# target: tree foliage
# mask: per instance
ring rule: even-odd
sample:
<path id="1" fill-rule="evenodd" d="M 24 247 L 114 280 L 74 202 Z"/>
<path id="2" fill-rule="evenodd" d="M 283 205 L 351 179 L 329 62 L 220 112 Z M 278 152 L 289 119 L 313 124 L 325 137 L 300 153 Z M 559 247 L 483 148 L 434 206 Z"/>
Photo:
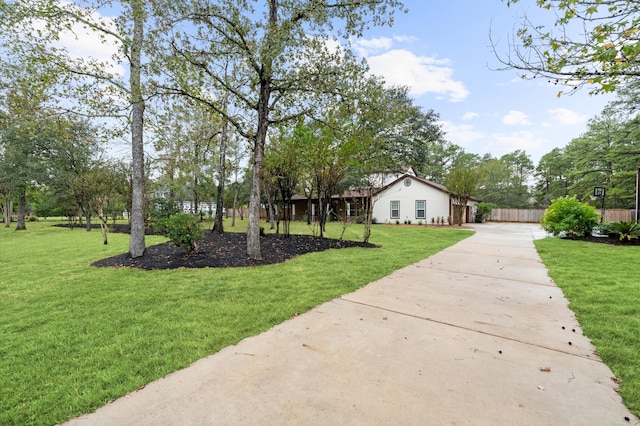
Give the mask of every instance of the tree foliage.
<path id="1" fill-rule="evenodd" d="M 522 150 L 517 150 L 513 152 L 505 154 L 499 158 L 494 158 L 490 156 L 485 156 L 482 160 L 480 165 L 483 170 L 484 178 L 483 182 L 476 195 L 484 201 L 492 203 L 503 208 L 526 208 L 529 204 L 529 179 L 532 175 L 534 169 L 534 165 L 528 154 Z"/>
<path id="2" fill-rule="evenodd" d="M 453 223 L 457 224 L 461 226 L 463 222 L 463 217 L 469 200 L 477 194 L 478 190 L 482 183 L 483 177 L 483 173 L 482 169 L 478 167 L 458 166 L 449 172 L 445 179 L 445 185 L 451 194 L 454 214 Z"/>
<path id="3" fill-rule="evenodd" d="M 94 117 L 117 117 L 125 121 L 131 134 L 132 182 L 132 192 L 130 253 L 132 257 L 142 256 L 145 248 L 144 236 L 145 174 L 143 133 L 145 100 L 148 95 L 144 88 L 143 57 L 152 57 L 145 31 L 148 25 L 148 17 L 158 15 L 150 13 L 153 5 L 142 0 L 122 1 L 103 1 L 84 0 L 73 2 L 60 2 L 56 0 L 17 0 L 0 3 L 0 43 L 6 52 L 29 66 L 38 66 L 47 71 L 38 77 L 32 74 L 26 74 L 31 83 L 56 81 L 55 90 L 56 107 L 60 112 L 81 113 Z M 115 47 L 115 57 L 103 60 L 72 55 L 61 40 L 65 37 L 78 37 L 78 33 L 96 35 L 104 47 Z M 128 65 L 128 76 L 114 68 L 112 59 Z M 116 10 L 121 13 L 113 19 L 106 19 L 99 13 L 105 9 L 111 12 Z M 81 100 L 74 103 L 68 99 Z"/>
<path id="4" fill-rule="evenodd" d="M 249 208 L 250 212 L 247 236 L 247 254 L 254 259 L 260 259 L 259 229 L 260 193 L 264 167 L 264 151 L 269 127 L 318 111 L 318 101 L 353 95 L 349 88 L 364 69 L 347 49 L 331 49 L 327 43 L 339 36 L 348 43 L 349 38 L 360 35 L 367 25 L 382 25 L 392 22 L 393 11 L 402 6 L 398 0 L 366 0 L 357 2 L 302 0 L 282 2 L 273 1 L 221 0 L 214 4 L 201 0 L 183 2 L 166 2 L 165 9 L 174 16 L 170 21 L 176 23 L 170 30 L 173 35 L 167 42 L 173 53 L 166 63 L 174 73 L 163 85 L 170 91 L 199 100 L 224 117 L 242 135 L 251 143 L 253 174 Z M 232 109 L 227 108 L 228 104 L 220 99 L 227 99 Z"/>
<path id="5" fill-rule="evenodd" d="M 539 161 L 535 171 L 535 185 L 533 191 L 536 204 L 542 207 L 547 207 L 553 199 L 566 196 L 568 193 L 569 182 L 568 177 L 571 165 L 570 161 L 565 154 L 564 149 L 560 148 L 555 148 L 543 155 Z"/>
<path id="6" fill-rule="evenodd" d="M 419 175 L 434 182 L 442 184 L 446 175 L 461 160 L 460 156 L 464 152 L 461 147 L 446 140 L 444 131 L 438 122 L 439 116 L 434 110 L 423 111 L 418 107 L 414 106 L 407 111 L 407 115 L 402 127 L 396 127 L 397 131 L 395 148 L 397 161 L 403 165 L 411 165 Z"/>
<path id="7" fill-rule="evenodd" d="M 199 241 L 203 238 L 204 234 L 200 224 L 198 215 L 183 213 L 177 213 L 167 218 L 162 221 L 162 228 L 169 239 L 173 244 L 189 253 L 197 250 Z"/>
<path id="8" fill-rule="evenodd" d="M 537 7 L 548 12 L 554 23 L 549 27 L 532 21 L 525 15 L 512 38 L 507 55 L 498 53 L 498 46 L 493 42 L 493 48 L 500 61 L 509 69 L 524 71 L 523 78 L 544 78 L 568 86 L 571 90 L 587 85 L 593 88 L 592 93 L 611 92 L 630 79 L 638 78 L 640 73 L 640 3 L 636 1 L 622 0 L 536 0 Z M 507 5 L 512 6 L 521 0 L 506 0 Z"/>
<path id="9" fill-rule="evenodd" d="M 602 113 L 589 121 L 586 131 L 579 137 L 572 140 L 562 149 L 555 149 L 541 157 L 536 174 L 536 198 L 540 206 L 545 207 L 551 199 L 572 194 L 582 201 L 589 201 L 595 186 L 607 188 L 606 206 L 612 208 L 632 208 L 635 203 L 635 178 L 640 159 L 640 145 L 637 138 L 637 118 L 625 121 L 610 108 L 606 108 Z"/>
<path id="10" fill-rule="evenodd" d="M 567 196 L 556 199 L 551 204 L 546 210 L 541 219 L 541 224 L 544 230 L 555 236 L 561 235 L 574 236 L 580 236 L 591 235 L 593 229 L 598 223 L 599 216 L 594 207 L 586 203 L 580 202 L 575 196 L 571 197 Z"/>

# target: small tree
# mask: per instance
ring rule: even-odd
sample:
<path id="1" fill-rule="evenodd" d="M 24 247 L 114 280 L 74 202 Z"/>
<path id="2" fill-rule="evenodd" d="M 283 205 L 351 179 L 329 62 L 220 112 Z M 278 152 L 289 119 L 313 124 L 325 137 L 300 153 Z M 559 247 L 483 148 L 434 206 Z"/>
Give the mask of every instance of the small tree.
<path id="1" fill-rule="evenodd" d="M 580 236 L 591 235 L 593 229 L 598 223 L 599 217 L 595 207 L 588 205 L 590 204 L 580 202 L 575 196 L 570 197 L 566 196 L 553 200 L 550 206 L 546 209 L 544 214 L 541 219 L 541 224 L 544 230 L 555 236 L 562 234 L 569 236 Z"/>
<path id="2" fill-rule="evenodd" d="M 462 165 L 457 167 L 450 172 L 445 179 L 445 185 L 451 194 L 453 205 L 453 221 L 460 226 L 462 225 L 463 215 L 466 210 L 468 202 L 476 193 L 482 182 L 482 171 L 477 167 L 470 167 L 466 165 Z"/>

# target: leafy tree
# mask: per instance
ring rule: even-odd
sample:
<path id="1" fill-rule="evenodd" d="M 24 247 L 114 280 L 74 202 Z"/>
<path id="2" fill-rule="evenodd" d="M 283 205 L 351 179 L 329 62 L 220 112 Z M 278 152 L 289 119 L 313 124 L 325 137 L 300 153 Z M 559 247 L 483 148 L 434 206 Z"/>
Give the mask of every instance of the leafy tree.
<path id="1" fill-rule="evenodd" d="M 11 3 L 0 3 L 0 40 L 7 51 L 20 57 L 22 63 L 37 64 L 47 67 L 49 72 L 41 79 L 31 76 L 31 82 L 59 80 L 59 94 L 64 98 L 72 97 L 82 99 L 81 103 L 70 106 L 61 101 L 60 105 L 71 112 L 85 105 L 87 115 L 118 117 L 127 121 L 131 136 L 132 170 L 132 192 L 130 256 L 140 257 L 145 251 L 144 235 L 145 175 L 143 134 L 145 103 L 145 90 L 143 86 L 143 50 L 151 58 L 153 43 L 148 43 L 145 33 L 154 3 L 141 0 L 121 1 L 80 0 L 76 2 L 59 2 L 55 0 L 16 0 Z M 93 58 L 74 57 L 58 43 L 62 35 L 79 29 L 95 33 L 104 45 L 116 45 L 119 51 L 117 59 L 128 64 L 128 77 L 114 71 L 111 63 Z M 121 11 L 115 19 L 105 19 L 100 15 L 99 10 Z"/>
<path id="2" fill-rule="evenodd" d="M 122 170 L 116 163 L 95 162 L 88 170 L 75 176 L 73 180 L 70 184 L 71 190 L 75 197 L 84 199 L 88 203 L 88 207 L 100 220 L 100 224 L 104 245 L 108 244 L 107 232 L 109 215 L 122 208 L 123 204 L 122 199 L 126 180 L 126 176 L 119 172 Z"/>
<path id="3" fill-rule="evenodd" d="M 527 154 L 521 150 L 517 150 L 513 152 L 503 155 L 499 159 L 491 158 L 485 158 L 482 164 L 485 178 L 481 187 L 477 195 L 485 201 L 493 203 L 501 207 L 508 208 L 523 208 L 529 205 L 529 194 L 528 181 L 533 171 L 534 167 L 533 163 Z"/>
<path id="4" fill-rule="evenodd" d="M 549 153 L 542 155 L 535 172 L 536 182 L 534 190 L 534 197 L 538 206 L 547 207 L 551 202 L 551 200 L 568 195 L 569 182 L 568 177 L 571 165 L 562 148 L 554 148 Z"/>
<path id="5" fill-rule="evenodd" d="M 463 151 L 461 147 L 446 140 L 444 132 L 438 123 L 439 115 L 432 110 L 422 111 L 420 107 L 413 106 L 409 111 L 404 125 L 396 140 L 398 161 L 405 165 L 411 165 L 419 175 L 436 183 L 443 183 L 445 177 L 449 170 L 455 166 L 455 162 Z"/>
<path id="6" fill-rule="evenodd" d="M 156 125 L 156 138 L 153 145 L 160 155 L 156 163 L 160 168 L 161 172 L 158 182 L 169 189 L 169 199 L 181 201 L 190 200 L 194 208 L 193 213 L 197 213 L 201 202 L 211 202 L 215 189 L 214 175 L 217 168 L 216 163 L 219 156 L 218 143 L 221 135 L 220 124 L 216 116 L 212 117 L 209 112 L 198 104 L 191 102 L 186 102 L 179 104 L 175 103 L 169 106 L 168 110 L 158 118 Z"/>
<path id="7" fill-rule="evenodd" d="M 247 186 L 246 171 L 243 180 L 239 180 L 239 175 L 242 171 L 240 165 L 244 158 L 245 152 L 238 140 L 232 139 L 233 142 L 230 147 L 230 165 L 229 172 L 233 174 L 233 182 L 229 185 L 230 192 L 225 192 L 225 196 L 226 198 L 224 204 L 232 206 L 232 219 L 231 226 L 235 226 L 236 210 L 238 205 L 243 206 L 248 204 L 249 199 L 249 195 L 246 190 Z M 228 199 L 228 193 L 232 197 Z"/>
<path id="8" fill-rule="evenodd" d="M 326 119 L 324 124 L 316 124 L 302 133 L 305 159 L 305 165 L 312 177 L 311 186 L 318 200 L 318 207 L 317 211 L 319 234 L 321 238 L 324 233 L 326 223 L 331 213 L 331 197 L 335 194 L 341 193 L 344 188 L 341 185 L 349 170 L 350 159 L 354 152 L 354 146 L 349 139 L 339 132 L 339 127 L 342 123 L 338 117 L 334 116 Z"/>
<path id="9" fill-rule="evenodd" d="M 510 206 L 520 208 L 526 207 L 529 203 L 528 179 L 532 176 L 534 169 L 534 165 L 529 156 L 524 150 L 517 150 L 513 152 L 503 155 L 500 159 L 507 165 L 509 172 L 509 189 L 507 203 Z"/>
<path id="10" fill-rule="evenodd" d="M 408 163 L 406 145 L 410 144 L 410 138 L 405 137 L 413 129 L 415 116 L 422 117 L 420 109 L 414 106 L 406 87 L 395 87 L 387 88 L 381 80 L 372 78 L 365 81 L 358 89 L 361 94 L 358 100 L 352 106 L 345 102 L 340 103 L 347 125 L 344 129 L 353 146 L 353 151 L 347 174 L 349 188 L 357 192 L 362 203 L 358 208 L 364 227 L 363 241 L 368 243 L 371 233 L 372 217 L 375 201 L 374 190 L 380 187 L 379 176 L 389 173 L 400 173 Z M 427 138 L 426 134 L 430 131 L 437 132 L 437 127 L 430 122 L 430 117 L 424 118 L 421 137 Z"/>
<path id="11" fill-rule="evenodd" d="M 508 202 L 509 194 L 510 171 L 508 165 L 500 159 L 492 158 L 483 160 L 482 167 L 485 177 L 478 191 L 478 197 L 487 202 L 490 202 L 504 208 L 511 207 Z"/>
<path id="12" fill-rule="evenodd" d="M 637 78 L 640 74 L 639 60 L 640 56 L 640 3 L 636 1 L 622 0 L 535 0 L 538 7 L 548 12 L 556 20 L 551 28 L 531 21 L 526 15 L 521 24 L 517 29 L 509 46 L 510 50 L 505 57 L 497 52 L 498 48 L 494 43 L 493 48 L 500 61 L 509 69 L 524 71 L 523 78 L 544 78 L 568 86 L 571 90 L 587 85 L 594 87 L 592 93 L 611 92 L 630 79 Z M 506 0 L 509 6 L 520 2 L 520 0 Z"/>
<path id="13" fill-rule="evenodd" d="M 362 65 L 345 49 L 330 49 L 326 42 L 338 36 L 348 42 L 349 38 L 359 36 L 368 25 L 381 25 L 392 22 L 393 9 L 403 6 L 396 0 L 329 1 L 301 0 L 283 2 L 273 1 L 221 0 L 213 4 L 204 0 L 194 0 L 185 2 L 167 2 L 163 7 L 175 17 L 171 21 L 177 23 L 169 30 L 176 36 L 168 42 L 174 53 L 167 63 L 177 73 L 162 85 L 176 93 L 197 99 L 227 119 L 230 125 L 252 144 L 252 171 L 247 238 L 247 255 L 253 259 L 260 259 L 259 220 L 265 145 L 269 127 L 319 111 L 315 102 L 320 97 L 336 99 L 349 92 L 349 85 L 362 71 Z M 233 108 L 229 110 L 225 99 Z"/>
<path id="14" fill-rule="evenodd" d="M 81 175 L 86 174 L 94 164 L 100 163 L 103 152 L 103 141 L 100 136 L 101 130 L 86 120 L 76 120 L 60 118 L 58 122 L 61 135 L 49 149 L 47 186 L 52 190 L 55 197 L 60 203 L 67 205 L 66 212 L 70 213 L 69 204 L 74 203 L 86 219 L 86 230 L 91 231 L 91 218 L 92 212 L 90 208 L 88 199 L 83 198 L 82 193 L 73 192 L 72 182 Z"/>
<path id="15" fill-rule="evenodd" d="M 463 222 L 463 216 L 466 210 L 468 202 L 472 197 L 476 195 L 483 179 L 483 172 L 481 168 L 477 167 L 473 168 L 464 166 L 458 166 L 449 172 L 445 179 L 445 185 L 452 195 L 453 211 L 454 215 L 453 222 L 461 226 Z"/>
<path id="16" fill-rule="evenodd" d="M 286 237 L 290 235 L 291 208 L 291 200 L 297 188 L 301 173 L 302 164 L 301 138 L 297 137 L 296 130 L 305 131 L 301 128 L 302 124 L 301 122 L 294 130 L 292 134 L 287 134 L 285 129 L 281 128 L 277 135 L 272 138 L 265 154 L 265 177 L 270 176 L 272 181 L 272 185 L 275 192 L 276 199 L 280 201 L 280 211 L 282 212 L 283 226 L 283 233 Z"/>
<path id="17" fill-rule="evenodd" d="M 628 140 L 629 134 L 633 135 L 635 130 L 628 131 L 635 125 L 624 126 L 610 109 L 605 109 L 601 115 L 589 120 L 587 131 L 578 138 L 572 140 L 565 148 L 565 153 L 573 168 L 569 174 L 571 181 L 568 194 L 573 194 L 582 200 L 588 200 L 595 186 L 602 186 L 607 188 L 607 206 L 613 208 L 632 207 L 634 200 L 635 172 L 637 168 L 638 152 L 640 152 L 637 140 Z"/>
<path id="18" fill-rule="evenodd" d="M 536 180 L 535 195 L 538 205 L 547 206 L 551 200 L 573 194 L 581 201 L 590 201 L 595 186 L 607 188 L 606 205 L 611 208 L 632 208 L 635 203 L 635 177 L 640 157 L 640 143 L 638 139 L 638 116 L 627 120 L 628 114 L 618 110 L 609 105 L 602 113 L 589 121 L 586 131 L 579 137 L 572 140 L 562 149 L 556 148 L 542 157 L 536 169 Z"/>
<path id="19" fill-rule="evenodd" d="M 48 156 L 49 150 L 55 139 L 59 137 L 58 127 L 51 111 L 42 105 L 42 101 L 46 96 L 46 89 L 38 85 L 32 85 L 27 81 L 23 81 L 18 86 L 11 89 L 6 99 L 5 111 L 0 118 L 0 180 L 2 184 L 5 202 L 4 210 L 10 213 L 8 206 L 10 198 L 15 197 L 18 201 L 18 212 L 16 230 L 26 230 L 25 224 L 27 201 L 26 197 L 28 188 L 37 183 L 44 184 L 47 178 L 47 167 L 43 159 Z"/>

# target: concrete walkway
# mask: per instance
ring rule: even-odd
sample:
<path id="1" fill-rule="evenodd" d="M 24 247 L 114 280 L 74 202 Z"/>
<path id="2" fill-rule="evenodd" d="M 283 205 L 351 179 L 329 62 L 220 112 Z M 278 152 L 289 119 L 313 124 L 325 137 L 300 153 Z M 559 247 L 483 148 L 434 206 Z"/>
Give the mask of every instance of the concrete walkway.
<path id="1" fill-rule="evenodd" d="M 583 334 L 560 289 L 552 282 L 531 241 L 544 234 L 536 224 L 478 224 L 475 235 L 429 258 L 402 269 L 355 292 L 329 302 L 257 336 L 252 337 L 151 384 L 92 413 L 70 421 L 69 425 L 494 425 L 609 425 L 640 424 L 639 420 L 623 406 L 609 368 L 594 355 L 594 347 Z"/>

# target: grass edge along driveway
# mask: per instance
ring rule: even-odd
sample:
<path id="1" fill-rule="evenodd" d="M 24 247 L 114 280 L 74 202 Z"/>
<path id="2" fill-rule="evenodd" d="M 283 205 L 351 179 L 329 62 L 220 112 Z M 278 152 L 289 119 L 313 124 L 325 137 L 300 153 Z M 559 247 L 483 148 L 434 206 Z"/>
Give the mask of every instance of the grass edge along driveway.
<path id="1" fill-rule="evenodd" d="M 108 402 L 250 336 L 255 335 L 315 306 L 361 287 L 400 268 L 425 258 L 471 235 L 471 231 L 420 227 L 376 225 L 370 241 L 382 247 L 374 249 L 344 249 L 308 254 L 281 264 L 256 267 L 227 269 L 182 269 L 163 271 L 145 271 L 128 268 L 97 268 L 89 266 L 92 261 L 128 251 L 129 235 L 109 234 L 109 245 L 104 246 L 99 232 L 52 227 L 53 221 L 27 223 L 27 231 L 0 228 L 0 424 L 50 425 L 93 411 Z M 354 225 L 346 230 L 344 239 L 361 240 L 362 226 Z M 338 237 L 342 231 L 340 224 L 328 224 L 328 236 Z M 163 242 L 163 237 L 147 237 L 147 246 Z M 292 233 L 309 233 L 307 225 L 299 224 Z"/>
<path id="2" fill-rule="evenodd" d="M 597 353 L 612 371 L 617 379 L 621 380 L 619 392 L 625 404 L 636 416 L 640 416 L 640 247 L 634 246 L 627 247 L 550 238 L 534 241 L 537 250 L 555 283 L 562 289 L 586 336 L 590 338 L 597 349 Z"/>

